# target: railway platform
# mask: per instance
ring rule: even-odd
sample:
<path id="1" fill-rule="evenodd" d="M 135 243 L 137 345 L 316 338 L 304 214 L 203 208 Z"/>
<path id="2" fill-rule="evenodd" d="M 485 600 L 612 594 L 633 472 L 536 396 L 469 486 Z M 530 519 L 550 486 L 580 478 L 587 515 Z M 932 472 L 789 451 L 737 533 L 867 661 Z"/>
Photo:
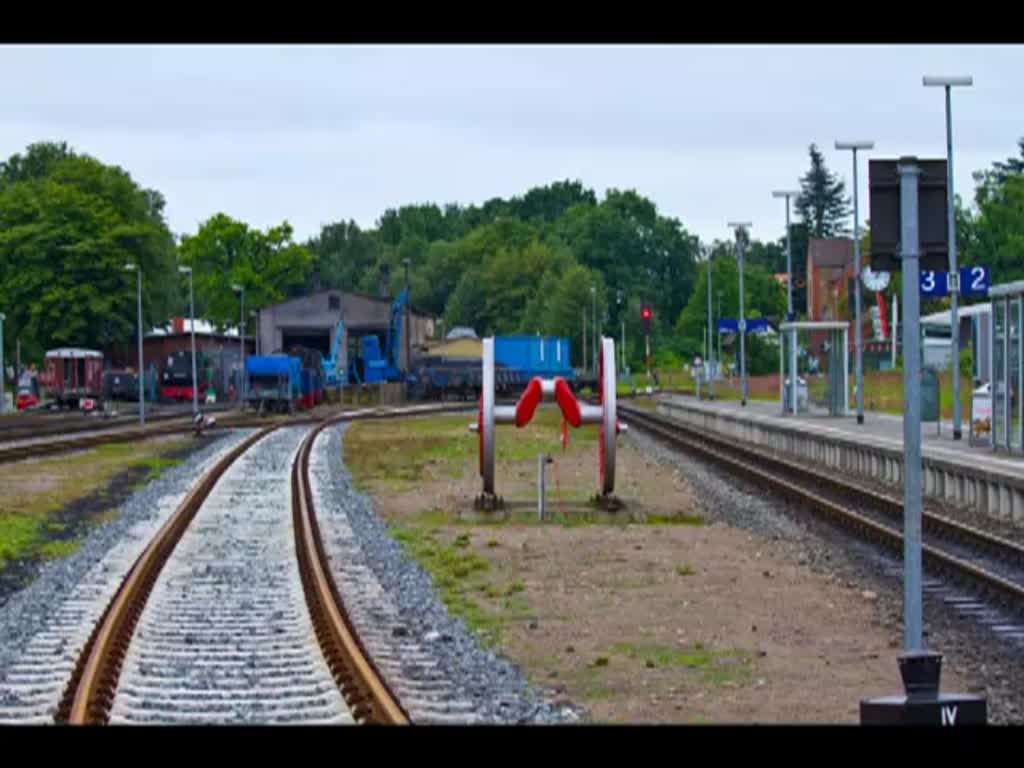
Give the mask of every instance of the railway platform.
<path id="1" fill-rule="evenodd" d="M 854 415 L 837 417 L 802 414 L 783 414 L 777 401 L 748 401 L 746 406 L 731 400 L 697 400 L 694 396 L 672 395 L 659 398 L 657 409 L 661 414 L 714 434 L 761 446 L 782 455 L 805 460 L 888 485 L 902 485 L 903 454 L 902 415 L 866 411 L 863 425 L 858 425 Z M 976 511 L 1005 522 L 1024 525 L 1024 458 L 994 452 L 988 445 L 970 444 L 967 437 L 954 442 L 951 422 L 921 424 L 924 498 Z"/>

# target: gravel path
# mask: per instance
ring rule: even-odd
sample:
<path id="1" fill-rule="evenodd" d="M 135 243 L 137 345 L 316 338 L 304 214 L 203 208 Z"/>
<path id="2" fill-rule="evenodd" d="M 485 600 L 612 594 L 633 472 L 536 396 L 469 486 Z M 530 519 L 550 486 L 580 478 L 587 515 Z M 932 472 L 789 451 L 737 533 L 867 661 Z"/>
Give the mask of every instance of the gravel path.
<path id="1" fill-rule="evenodd" d="M 341 458 L 341 437 L 346 425 L 328 429 L 318 438 L 311 460 L 314 496 L 325 546 L 334 566 L 335 578 L 358 623 L 377 623 L 377 629 L 366 638 L 382 655 L 384 674 L 394 683 L 403 701 L 409 700 L 412 718 L 435 722 L 466 721 L 493 723 L 577 723 L 581 716 L 569 706 L 558 707 L 542 698 L 528 683 L 516 666 L 481 647 L 460 619 L 451 618 L 434 589 L 430 577 L 403 553 L 366 495 L 356 491 Z M 360 576 L 359 593 L 347 592 L 349 574 Z"/>
<path id="2" fill-rule="evenodd" d="M 0 722 L 50 722 L 79 651 L 125 575 L 153 535 L 188 493 L 197 478 L 228 450 L 247 436 L 252 430 L 239 430 L 218 438 L 140 489 L 120 509 L 119 517 L 92 530 L 72 555 L 43 565 L 37 578 L 27 587 L 11 596 L 0 608 Z"/>
<path id="3" fill-rule="evenodd" d="M 129 647 L 110 717 L 110 723 L 235 724 L 262 723 L 319 723 L 350 724 L 354 722 L 323 657 L 307 609 L 296 557 L 291 510 L 290 470 L 307 427 L 283 428 L 260 440 L 228 469 L 198 512 L 154 586 Z"/>
<path id="4" fill-rule="evenodd" d="M 896 661 L 902 646 L 902 561 L 813 518 L 810 514 L 784 500 L 765 495 L 763 490 L 714 466 L 665 446 L 636 428 L 624 436 L 661 463 L 674 467 L 694 488 L 708 519 L 737 527 L 767 540 L 786 541 L 799 544 L 799 561 L 839 581 L 858 585 L 876 605 L 877 622 L 892 632 L 893 695 L 903 692 Z M 1024 651 L 1016 644 L 1003 639 L 947 604 L 942 598 L 944 593 L 926 594 L 923 599 L 925 644 L 944 653 L 944 666 L 952 667 L 972 682 L 969 692 L 988 695 L 990 723 L 1024 723 Z"/>

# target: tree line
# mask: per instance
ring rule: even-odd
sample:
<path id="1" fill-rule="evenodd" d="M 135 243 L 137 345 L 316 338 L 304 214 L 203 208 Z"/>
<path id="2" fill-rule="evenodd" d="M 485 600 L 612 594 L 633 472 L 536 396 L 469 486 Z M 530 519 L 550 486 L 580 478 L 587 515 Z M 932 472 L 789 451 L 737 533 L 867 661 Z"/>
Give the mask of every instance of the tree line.
<path id="1" fill-rule="evenodd" d="M 707 305 L 705 270 L 712 265 L 714 313 L 735 317 L 738 303 L 734 241 L 704 242 L 635 190 L 609 189 L 602 198 L 575 179 L 532 188 L 521 195 L 468 205 L 423 203 L 387 209 L 370 229 L 343 218 L 323 226 L 318 234 L 300 243 L 286 220 L 263 231 L 218 211 L 190 233 L 175 237 L 166 223 L 162 193 L 139 186 L 126 170 L 72 150 L 66 143 L 36 143 L 0 164 L 0 310 L 7 315 L 4 337 L 5 359 L 11 361 L 15 337 L 21 341 L 23 359 L 39 361 L 46 348 L 62 345 L 100 347 L 134 339 L 136 277 L 123 267 L 131 262 L 142 268 L 144 323 L 148 329 L 188 310 L 188 290 L 177 266 L 193 266 L 196 313 L 221 327 L 238 325 L 240 308 L 230 286 L 244 285 L 248 310 L 325 288 L 393 295 L 408 281 L 413 308 L 443 318 L 445 328 L 470 325 L 479 335 L 525 333 L 569 336 L 575 365 L 580 365 L 583 317 L 589 327 L 595 309 L 601 331 L 618 339 L 624 323 L 629 364 L 642 364 L 640 305 L 653 307 L 652 340 L 656 364 L 671 365 L 702 351 Z M 995 283 L 1024 277 L 1024 138 L 1019 154 L 978 173 L 973 206 L 956 208 L 961 262 L 990 264 Z M 844 183 L 827 167 L 817 146 L 811 145 L 791 228 L 795 310 L 804 314 L 807 247 L 809 238 L 848 236 L 850 207 Z M 760 242 L 742 231 L 746 314 L 780 320 L 785 311 L 785 289 L 772 275 L 786 271 L 785 231 L 776 239 Z M 751 371 L 772 370 L 777 361 L 760 340 L 751 340 Z M 866 263 L 871 231 L 865 227 L 863 255 Z"/>

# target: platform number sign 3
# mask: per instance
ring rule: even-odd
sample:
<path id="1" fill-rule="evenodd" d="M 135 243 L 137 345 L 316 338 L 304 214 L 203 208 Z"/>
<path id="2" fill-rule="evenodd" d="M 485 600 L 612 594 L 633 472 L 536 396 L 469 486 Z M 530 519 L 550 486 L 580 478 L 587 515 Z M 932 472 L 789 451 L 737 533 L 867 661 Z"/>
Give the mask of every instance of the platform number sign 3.
<path id="1" fill-rule="evenodd" d="M 945 272 L 926 270 L 921 270 L 919 274 L 920 286 L 920 291 L 922 295 L 929 296 L 945 296 L 948 292 L 948 274 Z"/>

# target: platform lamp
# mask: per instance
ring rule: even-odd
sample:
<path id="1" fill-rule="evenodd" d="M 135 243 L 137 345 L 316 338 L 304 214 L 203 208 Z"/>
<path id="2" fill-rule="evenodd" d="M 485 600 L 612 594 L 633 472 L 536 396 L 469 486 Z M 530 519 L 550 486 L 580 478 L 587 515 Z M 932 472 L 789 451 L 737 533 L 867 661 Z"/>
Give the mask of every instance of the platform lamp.
<path id="1" fill-rule="evenodd" d="M 736 243 L 736 253 L 738 268 L 739 309 L 738 326 L 738 332 L 740 343 L 741 402 L 741 406 L 745 407 L 747 398 L 747 385 L 745 351 L 745 341 L 746 325 L 744 315 L 743 298 L 743 247 L 740 233 L 744 230 L 749 230 L 752 226 L 752 222 L 728 222 L 729 227 L 735 229 Z"/>
<path id="2" fill-rule="evenodd" d="M 406 291 L 405 314 L 406 328 L 405 332 L 406 340 L 406 371 L 411 370 L 411 321 L 409 291 L 410 287 L 409 280 L 409 269 L 411 261 L 408 257 L 401 259 L 405 269 L 405 287 Z"/>
<path id="3" fill-rule="evenodd" d="M 940 77 L 932 76 L 924 76 L 922 81 L 924 87 L 943 87 L 945 92 L 946 131 L 947 147 L 947 203 L 949 263 L 951 315 L 951 335 L 953 407 L 953 440 L 960 440 L 962 436 L 960 395 L 959 356 L 960 343 L 958 305 L 958 298 L 960 290 L 957 257 L 954 193 L 951 108 L 951 87 L 956 86 L 973 86 L 973 76 Z"/>
<path id="4" fill-rule="evenodd" d="M 800 191 L 780 190 L 772 191 L 772 198 L 785 198 L 786 204 L 786 255 L 787 277 L 787 321 L 792 322 L 796 320 L 793 304 L 793 280 L 791 246 L 790 200 L 799 196 Z M 791 337 L 790 364 L 790 379 L 795 394 L 797 381 L 796 370 L 796 334 L 794 330 Z M 792 412 L 796 414 L 796 407 L 792 405 Z M 791 402 L 795 402 L 796 395 L 794 394 Z"/>
<path id="5" fill-rule="evenodd" d="M 240 337 L 241 373 L 241 380 L 239 389 L 240 395 L 240 408 L 244 409 L 245 399 L 245 377 L 244 373 L 245 367 L 245 324 L 246 320 L 244 298 L 244 286 L 237 284 L 232 284 L 232 289 L 236 294 L 240 295 L 241 306 L 240 307 L 240 325 L 239 329 Z"/>
<path id="6" fill-rule="evenodd" d="M 864 424 L 863 396 L 862 339 L 861 316 L 861 278 L 859 234 L 857 149 L 869 150 L 874 148 L 874 142 L 869 140 L 844 142 L 836 141 L 834 146 L 838 150 L 851 150 L 853 159 L 854 245 L 855 319 L 855 375 L 857 424 Z"/>
<path id="7" fill-rule="evenodd" d="M 260 342 L 259 337 L 260 335 L 258 310 L 250 310 L 249 317 L 253 319 L 255 327 L 254 339 L 255 351 L 258 356 L 260 353 Z"/>
<path id="8" fill-rule="evenodd" d="M 4 381 L 5 377 L 3 351 L 3 324 L 6 317 L 5 313 L 0 312 L 0 414 L 5 413 L 5 402 Z"/>
<path id="9" fill-rule="evenodd" d="M 138 361 L 138 385 L 139 419 L 141 427 L 145 425 L 145 415 L 144 394 L 145 390 L 143 350 L 143 331 L 141 285 L 141 266 L 131 263 L 124 266 L 124 271 L 135 272 L 137 276 L 137 327 Z"/>
<path id="10" fill-rule="evenodd" d="M 188 266 L 178 266 L 179 273 L 184 274 L 188 274 L 189 278 L 190 312 L 191 338 L 192 362 L 192 383 L 193 405 L 193 418 L 199 413 L 198 405 L 198 385 L 196 369 L 195 321 L 194 312 L 194 298 L 192 268 Z"/>

